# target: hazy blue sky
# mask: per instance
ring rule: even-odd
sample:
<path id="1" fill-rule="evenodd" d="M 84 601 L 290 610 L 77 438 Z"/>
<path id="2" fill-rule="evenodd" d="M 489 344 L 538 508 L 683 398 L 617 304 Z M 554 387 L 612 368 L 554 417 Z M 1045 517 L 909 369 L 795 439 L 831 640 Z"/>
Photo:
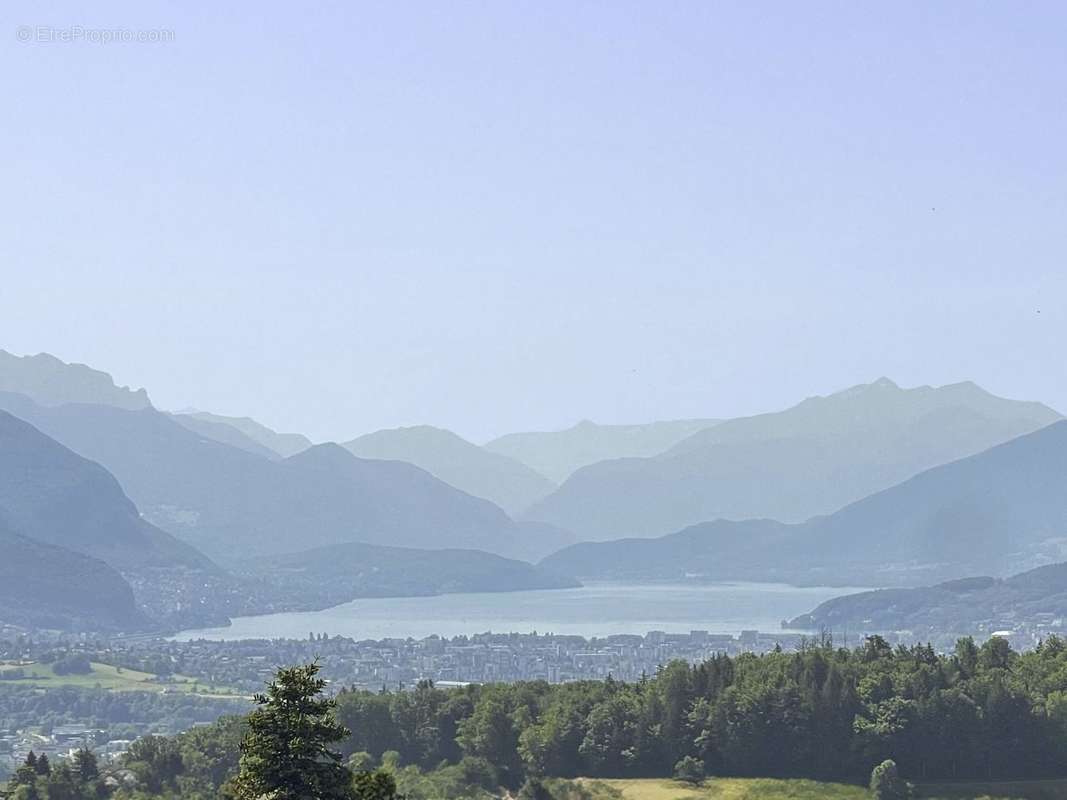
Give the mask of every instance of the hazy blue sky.
<path id="1" fill-rule="evenodd" d="M 1067 3 L 541 2 L 526 3 L 3 4 L 0 54 L 3 172 L 0 214 L 0 347 L 19 353 L 47 351 L 109 370 L 120 382 L 146 386 L 158 405 L 252 414 L 275 426 L 333 439 L 385 426 L 431 421 L 479 440 L 512 429 L 564 427 L 584 416 L 608 422 L 765 411 L 886 374 L 905 384 L 975 380 L 996 392 L 1067 407 L 1063 344 L 1067 337 Z M 19 26 L 173 30 L 169 43 L 19 42 Z"/>

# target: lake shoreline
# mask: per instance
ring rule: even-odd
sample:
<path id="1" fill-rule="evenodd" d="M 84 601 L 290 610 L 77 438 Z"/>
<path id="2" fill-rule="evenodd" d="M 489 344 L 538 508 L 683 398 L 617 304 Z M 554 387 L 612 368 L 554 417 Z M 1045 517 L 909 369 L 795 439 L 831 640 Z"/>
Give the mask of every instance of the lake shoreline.
<path id="1" fill-rule="evenodd" d="M 357 639 L 422 638 L 433 635 L 448 636 L 490 632 L 511 633 L 547 632 L 594 637 L 623 633 L 643 635 L 649 631 L 684 632 L 703 629 L 713 633 L 738 633 L 743 630 L 781 631 L 783 621 L 796 618 L 829 598 L 865 590 L 869 587 L 798 586 L 780 583 L 675 581 L 629 583 L 594 580 L 574 588 L 475 593 L 446 593 L 421 596 L 360 598 L 321 610 L 283 612 L 234 618 L 229 625 L 180 631 L 168 638 L 176 641 L 305 638 L 310 630 Z"/>

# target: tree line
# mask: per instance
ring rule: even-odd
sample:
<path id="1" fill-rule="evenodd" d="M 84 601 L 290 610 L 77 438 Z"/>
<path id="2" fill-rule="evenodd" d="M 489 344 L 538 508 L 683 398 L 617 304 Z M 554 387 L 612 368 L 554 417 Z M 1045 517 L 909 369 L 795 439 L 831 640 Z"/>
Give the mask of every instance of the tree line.
<path id="1" fill-rule="evenodd" d="M 251 716 L 228 718 L 173 738 L 142 738 L 127 755 L 124 766 L 137 782 L 116 787 L 115 797 L 207 797 L 263 793 L 287 756 L 304 765 L 294 772 L 348 792 L 353 775 L 371 782 L 391 777 L 409 797 L 468 797 L 574 777 L 679 777 L 690 781 L 709 776 L 786 777 L 864 783 L 879 764 L 878 781 L 1009 780 L 1067 776 L 1067 646 L 1055 636 L 1023 655 L 1012 651 L 1006 640 L 995 638 L 979 646 L 971 639 L 960 639 L 951 655 L 938 655 L 930 646 L 892 647 L 875 635 L 855 649 L 835 648 L 827 638 L 794 652 L 717 656 L 697 665 L 674 661 L 636 683 L 610 679 L 554 685 L 538 681 L 442 689 L 423 681 L 412 691 L 342 691 L 329 701 L 273 685 Z M 299 752 L 284 749 L 287 733 L 270 740 L 269 731 L 297 729 L 299 741 L 322 744 Z M 248 742 L 257 734 L 262 746 L 257 752 Z M 305 681 L 318 681 L 313 670 L 302 674 Z M 385 788 L 363 787 L 380 795 Z"/>
<path id="2" fill-rule="evenodd" d="M 914 781 L 1053 777 L 1067 774 L 1067 645 L 1054 636 L 1024 655 L 1012 651 L 1007 641 L 996 637 L 978 647 L 972 639 L 960 639 L 951 655 L 939 655 L 928 645 L 894 648 L 875 635 L 855 649 L 834 648 L 828 638 L 791 653 L 721 655 L 696 665 L 673 661 L 653 676 L 630 684 L 611 680 L 554 685 L 534 682 L 440 690 L 425 682 L 412 692 L 342 692 L 338 698 L 338 717 L 353 733 L 342 745 L 346 753 L 368 752 L 376 760 L 395 750 L 401 763 L 427 768 L 472 757 L 491 763 L 502 785 L 516 787 L 528 776 L 667 777 L 682 758 L 696 758 L 708 774 L 743 777 L 805 777 L 820 780 L 864 781 L 875 764 L 893 758 L 903 776 Z"/>

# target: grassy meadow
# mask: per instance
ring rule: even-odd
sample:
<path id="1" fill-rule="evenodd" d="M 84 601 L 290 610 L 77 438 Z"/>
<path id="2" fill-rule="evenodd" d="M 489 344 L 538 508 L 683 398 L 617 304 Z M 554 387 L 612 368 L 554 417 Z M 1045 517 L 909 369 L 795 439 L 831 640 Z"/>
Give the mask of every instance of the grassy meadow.
<path id="1" fill-rule="evenodd" d="M 870 800 L 870 794 L 865 788 L 851 785 L 799 780 L 710 778 L 698 787 L 672 780 L 654 779 L 612 779 L 583 781 L 597 800 L 614 797 L 618 800 Z"/>
<path id="2" fill-rule="evenodd" d="M 0 662 L 0 685 L 30 686 L 36 688 L 51 688 L 67 686 L 83 688 L 98 688 L 115 691 L 164 691 L 194 693 L 205 696 L 241 696 L 238 692 L 229 688 L 201 683 L 192 678 L 179 675 L 171 675 L 165 680 L 158 680 L 156 675 L 149 673 L 93 662 L 91 672 L 83 675 L 79 674 L 56 675 L 51 664 Z M 4 677 L 4 673 L 10 673 L 20 669 L 24 676 L 18 678 Z"/>
<path id="3" fill-rule="evenodd" d="M 585 800 L 870 800 L 871 794 L 862 786 L 801 780 L 710 778 L 698 787 L 672 780 L 654 779 L 584 779 L 580 781 L 589 794 Z M 1060 800 L 1067 797 L 1067 780 L 939 784 L 925 784 L 917 787 L 916 797 L 932 800 Z"/>
<path id="4" fill-rule="evenodd" d="M 917 787 L 916 797 L 943 800 L 972 800 L 976 798 L 990 798 L 994 800 L 1009 798 L 1016 800 L 1062 800 L 1067 797 L 1067 780 L 1034 780 L 1036 781 L 923 784 Z"/>

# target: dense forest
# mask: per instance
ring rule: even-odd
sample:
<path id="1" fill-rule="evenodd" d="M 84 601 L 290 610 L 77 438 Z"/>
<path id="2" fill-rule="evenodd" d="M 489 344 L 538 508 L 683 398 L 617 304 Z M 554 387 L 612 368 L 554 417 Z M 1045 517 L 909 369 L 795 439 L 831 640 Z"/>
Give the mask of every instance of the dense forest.
<path id="1" fill-rule="evenodd" d="M 913 780 L 1040 777 L 1067 774 L 1067 644 L 1053 637 L 1025 655 L 1013 652 L 1005 640 L 994 638 L 979 647 L 970 639 L 960 639 L 952 656 L 938 656 L 928 645 L 893 649 L 877 636 L 856 650 L 836 649 L 826 640 L 798 652 L 716 657 L 699 665 L 673 662 L 648 679 L 628 685 L 612 680 L 555 685 L 534 682 L 443 691 L 427 685 L 408 693 L 343 693 L 338 699 L 338 717 L 353 733 L 344 745 L 348 753 L 366 751 L 377 759 L 394 750 L 402 763 L 426 768 L 472 756 L 493 764 L 502 785 L 518 786 L 525 776 L 667 776 L 685 755 L 701 760 L 708 775 L 783 776 L 865 781 L 873 765 L 894 758 L 905 776 Z"/>
<path id="2" fill-rule="evenodd" d="M 671 776 L 682 763 L 709 775 L 802 777 L 862 783 L 883 759 L 895 759 L 903 776 L 916 782 L 975 777 L 988 780 L 1064 776 L 1067 767 L 1067 644 L 1052 637 L 1030 653 L 1014 653 L 1005 640 L 995 638 L 978 647 L 971 639 L 960 639 L 952 655 L 938 655 L 928 646 L 892 648 L 877 636 L 855 649 L 834 648 L 829 640 L 815 642 L 798 652 L 716 657 L 696 666 L 674 661 L 640 682 L 624 683 L 612 680 L 555 685 L 533 682 L 441 689 L 427 682 L 410 692 L 341 691 L 336 697 L 335 718 L 349 733 L 336 745 L 340 756 L 356 770 L 382 766 L 394 775 L 402 792 L 412 798 L 473 796 L 500 786 L 516 789 L 532 778 Z M 170 739 L 150 737 L 134 744 L 111 791 L 117 796 L 211 797 L 237 770 L 244 719 L 233 716 Z"/>

